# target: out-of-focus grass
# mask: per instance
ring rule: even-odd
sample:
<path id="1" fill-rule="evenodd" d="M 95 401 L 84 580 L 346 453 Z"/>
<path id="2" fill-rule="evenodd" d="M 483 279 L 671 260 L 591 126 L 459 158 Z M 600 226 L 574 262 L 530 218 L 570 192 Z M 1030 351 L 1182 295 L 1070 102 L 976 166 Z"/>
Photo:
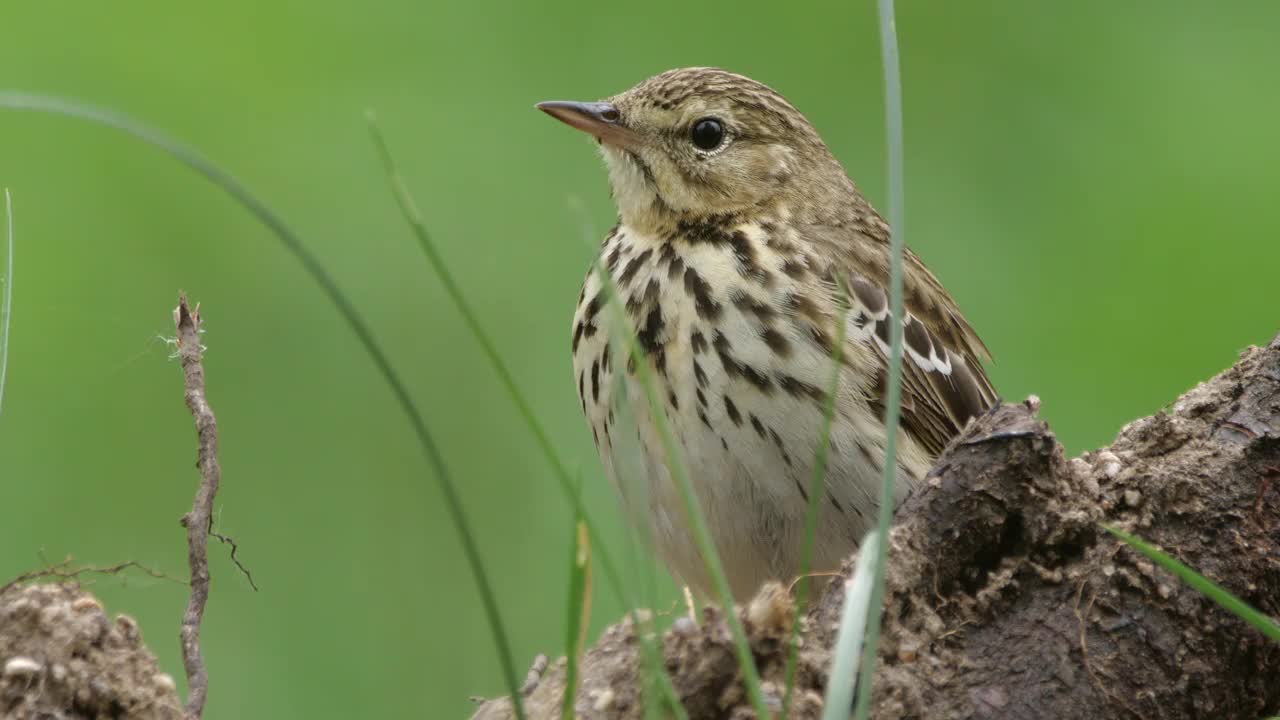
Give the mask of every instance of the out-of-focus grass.
<path id="1" fill-rule="evenodd" d="M 7 187 L 4 191 L 5 201 L 5 262 L 3 274 L 0 280 L 4 285 L 0 288 L 0 413 L 3 409 L 3 400 L 6 376 L 12 304 L 12 293 L 14 253 L 14 244 L 11 196 Z"/>
<path id="2" fill-rule="evenodd" d="M 863 642 L 872 612 L 871 602 L 875 580 L 875 559 L 879 553 L 880 540 L 875 530 L 866 534 L 859 549 L 854 574 L 846 583 L 845 595 L 835 644 L 832 649 L 832 665 L 829 669 L 823 709 L 823 720 L 844 720 L 848 718 L 856 688 L 870 689 L 859 678 L 863 652 Z M 860 696 L 871 694 L 865 691 Z"/>
<path id="3" fill-rule="evenodd" d="M 570 545 L 571 554 L 565 648 L 566 668 L 561 715 L 562 720 L 573 720 L 580 658 L 585 648 L 586 636 L 590 620 L 591 594 L 591 551 L 590 537 L 584 517 L 575 512 L 574 530 Z"/>
<path id="4" fill-rule="evenodd" d="M 499 661 L 516 717 L 521 720 L 525 717 L 508 637 L 471 525 L 439 446 L 426 425 L 425 419 L 390 360 L 359 311 L 299 235 L 255 193 L 199 151 L 146 124 L 124 114 L 68 99 L 21 93 L 0 92 L 0 107 L 65 115 L 122 131 L 164 152 L 210 182 L 231 197 L 260 222 L 288 249 L 322 289 L 343 317 L 399 404 L 437 481 L 478 591 L 487 622 L 497 647 Z M 7 336 L 7 312 L 3 329 Z"/>
<path id="5" fill-rule="evenodd" d="M 881 540 L 877 544 L 873 570 L 863 652 L 857 686 L 863 690 L 857 695 L 856 719 L 864 720 L 868 717 L 880 634 L 885 567 L 887 561 L 889 530 L 894 508 L 894 487 L 898 477 L 896 454 L 901 396 L 902 346 L 904 329 L 903 318 L 903 256 L 905 244 L 904 214 L 903 109 L 895 8 L 893 0 L 878 0 L 878 9 L 885 107 L 885 124 L 888 153 L 888 183 L 889 191 L 888 218 L 891 230 L 889 301 L 891 316 L 889 366 L 884 422 L 886 435 L 882 485 L 879 500 L 877 537 Z M 842 622 L 860 623 L 859 619 L 846 617 Z"/>
<path id="6" fill-rule="evenodd" d="M 799 650 L 799 638 L 801 619 L 807 610 L 810 588 L 814 580 L 810 576 L 812 555 L 820 503 L 826 478 L 830 438 L 843 363 L 844 350 L 847 331 L 848 295 L 847 290 L 842 283 L 839 287 L 838 309 L 835 315 L 834 342 L 831 358 L 831 370 L 823 405 L 823 416 L 815 452 L 813 473 L 810 482 L 799 568 L 800 577 L 795 584 L 795 596 L 789 647 L 784 674 L 785 689 L 782 704 L 782 717 L 788 715 L 793 694 L 796 666 Z"/>

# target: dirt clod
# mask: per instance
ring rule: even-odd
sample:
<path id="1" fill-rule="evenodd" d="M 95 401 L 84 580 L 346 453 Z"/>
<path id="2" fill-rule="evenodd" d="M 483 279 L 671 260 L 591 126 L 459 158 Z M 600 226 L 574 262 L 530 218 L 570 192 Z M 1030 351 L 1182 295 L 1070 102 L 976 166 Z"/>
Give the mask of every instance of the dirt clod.
<path id="1" fill-rule="evenodd" d="M 101 718 L 175 720 L 182 716 L 173 678 L 160 670 L 153 655 L 143 645 L 135 622 L 123 615 L 111 623 L 98 600 L 72 583 L 7 586 L 0 595 L 0 717 L 16 720 L 33 720 L 49 718 Z"/>

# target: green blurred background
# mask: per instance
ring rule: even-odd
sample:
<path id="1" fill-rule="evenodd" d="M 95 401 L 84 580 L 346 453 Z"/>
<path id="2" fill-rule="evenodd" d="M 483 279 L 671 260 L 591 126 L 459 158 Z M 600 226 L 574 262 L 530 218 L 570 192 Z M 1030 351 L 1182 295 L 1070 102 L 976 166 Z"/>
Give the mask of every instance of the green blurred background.
<path id="1" fill-rule="evenodd" d="M 603 97 L 675 65 L 718 64 L 774 85 L 807 114 L 867 193 L 883 207 L 885 162 L 874 2 L 612 3 L 126 2 L 6 3 L 0 23 L 0 86 L 79 98 L 135 114 L 195 144 L 250 185 L 304 235 L 369 319 L 425 410 L 459 483 L 505 614 L 521 674 L 536 651 L 562 649 L 570 517 L 548 468 L 400 221 L 364 126 L 363 109 L 375 107 L 444 252 L 565 456 L 581 470 L 598 521 L 621 539 L 621 518 L 580 417 L 569 371 L 569 320 L 589 256 L 567 198 L 581 197 L 602 234 L 614 215 L 592 144 L 531 108 L 538 99 Z M 103 128 L 55 117 L 0 110 L 0 184 L 13 189 L 18 268 L 8 386 L 0 422 L 0 579 L 72 554 L 81 562 L 139 561 L 185 577 L 181 516 L 195 487 L 193 427 L 181 401 L 179 371 L 163 341 L 179 287 L 205 307 L 209 394 L 223 429 L 218 527 L 234 535 L 263 590 L 254 594 L 216 545 L 204 644 L 212 680 L 208 717 L 459 717 L 469 713 L 468 696 L 503 692 L 491 639 L 434 480 L 391 397 L 333 308 L 270 235 L 224 196 L 158 152 Z M 902 2 L 899 13 L 906 104 L 908 239 L 953 292 L 998 359 L 990 372 L 1007 399 L 1034 393 L 1071 453 L 1106 443 L 1127 420 L 1150 413 L 1277 331 L 1280 314 L 1280 166 L 1277 149 L 1280 4 L 1272 2 L 935 2 Z M 94 582 L 110 609 L 135 615 L 166 669 L 181 676 L 177 635 L 185 587 L 137 575 Z M 623 609 L 598 583 L 592 633 Z"/>

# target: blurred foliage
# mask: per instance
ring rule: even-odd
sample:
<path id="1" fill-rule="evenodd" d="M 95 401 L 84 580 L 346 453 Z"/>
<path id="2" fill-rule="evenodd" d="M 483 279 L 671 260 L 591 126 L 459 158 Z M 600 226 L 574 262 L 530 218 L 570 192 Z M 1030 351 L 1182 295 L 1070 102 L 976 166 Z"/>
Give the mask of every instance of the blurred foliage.
<path id="1" fill-rule="evenodd" d="M 579 414 L 569 367 L 569 319 L 589 259 L 566 198 L 581 196 L 602 232 L 614 215 L 598 158 L 588 141 L 531 109 L 538 99 L 598 99 L 669 67 L 713 63 L 773 84 L 807 114 L 873 201 L 883 202 L 884 150 L 874 3 L 713 4 L 228 2 L 204 5 L 138 0 L 121 3 L 8 3 L 0 29 L 0 87 L 73 96 L 135 114 L 198 146 L 261 194 L 309 239 L 374 325 L 430 417 L 481 537 L 521 667 L 537 652 L 563 646 L 570 514 L 544 461 L 426 267 L 396 210 L 364 128 L 363 109 L 376 108 L 439 244 L 566 456 L 581 464 L 597 520 L 620 540 L 624 524 Z M 211 677 L 210 717 L 463 716 L 470 696 L 501 691 L 494 651 L 453 533 L 411 434 L 350 334 L 293 261 L 239 208 L 161 154 L 108 130 L 48 116 L 0 111 L 0 184 L 13 190 L 18 262 L 8 384 L 0 427 L 0 578 L 73 554 L 87 563 L 134 559 L 182 576 L 186 558 L 179 518 L 194 491 L 194 434 L 164 337 L 179 287 L 204 304 L 210 397 L 222 427 L 223 489 L 218 502 L 218 527 L 235 536 L 263 591 L 253 594 L 218 546 L 204 640 Z M 1007 399 L 1040 394 L 1044 412 L 1071 452 L 1106 443 L 1126 420 L 1152 412 L 1278 330 L 1280 234 L 1275 136 L 1280 98 L 1273 90 L 1280 6 L 1270 2 L 931 2 L 899 6 L 906 113 L 907 239 L 949 287 L 997 357 L 991 375 Z M 135 614 L 165 667 L 180 676 L 177 632 L 185 588 L 142 576 L 94 584 L 111 609 Z M 597 592 L 592 632 L 622 613 L 614 597 Z"/>

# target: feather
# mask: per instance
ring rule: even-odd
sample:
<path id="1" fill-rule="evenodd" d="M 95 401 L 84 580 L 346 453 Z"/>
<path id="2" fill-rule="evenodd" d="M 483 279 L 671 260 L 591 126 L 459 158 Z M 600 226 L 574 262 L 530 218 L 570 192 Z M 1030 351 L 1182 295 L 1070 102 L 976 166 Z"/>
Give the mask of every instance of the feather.
<path id="1" fill-rule="evenodd" d="M 981 415 L 999 400 L 981 363 L 991 355 L 943 286 L 915 254 L 907 248 L 904 259 L 904 333 L 901 416 L 903 429 L 935 458 L 971 418 Z M 799 227 L 799 233 L 828 265 L 824 273 L 845 283 L 849 297 L 848 342 L 864 344 L 872 348 L 879 363 L 868 401 L 877 412 L 883 413 L 887 383 L 890 319 L 887 288 L 889 271 L 889 227 L 859 195 L 856 201 L 834 216 L 819 219 Z"/>

